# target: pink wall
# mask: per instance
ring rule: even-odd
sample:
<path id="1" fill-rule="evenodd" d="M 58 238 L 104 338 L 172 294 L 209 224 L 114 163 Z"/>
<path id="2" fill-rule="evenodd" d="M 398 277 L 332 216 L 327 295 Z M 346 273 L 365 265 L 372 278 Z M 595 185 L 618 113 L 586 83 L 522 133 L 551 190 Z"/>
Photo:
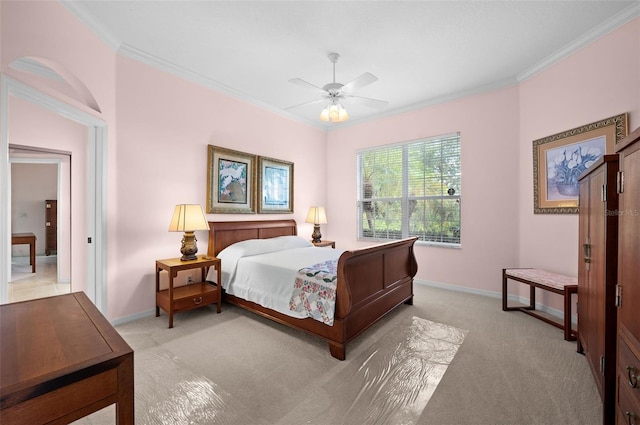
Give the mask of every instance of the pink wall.
<path id="1" fill-rule="evenodd" d="M 1 2 L 1 72 L 12 74 L 7 65 L 14 59 L 26 55 L 44 57 L 62 65 L 88 87 L 102 111 L 99 116 L 108 123 L 108 283 L 108 318 L 117 319 L 149 311 L 154 305 L 154 260 L 177 256 L 181 235 L 166 231 L 174 204 L 185 202 L 206 203 L 206 147 L 210 144 L 295 162 L 295 212 L 291 215 L 209 215 L 209 220 L 295 218 L 300 224 L 300 235 L 311 234 L 311 226 L 303 222 L 309 205 L 326 205 L 329 223 L 322 228 L 324 237 L 336 240 L 342 249 L 360 246 L 355 237 L 355 151 L 360 148 L 458 131 L 462 132 L 462 250 L 418 246 L 419 279 L 467 287 L 475 290 L 500 292 L 500 268 L 507 266 L 539 266 L 575 275 L 577 216 L 532 216 L 531 140 L 625 111 L 631 112 L 631 125 L 637 127 L 639 110 L 638 61 L 640 50 L 638 19 L 520 85 L 327 132 L 303 125 L 118 55 L 110 50 L 57 2 Z M 198 233 L 200 251 L 206 250 L 206 232 Z"/>
<path id="2" fill-rule="evenodd" d="M 418 110 L 392 117 L 329 132 L 328 137 L 327 187 L 329 192 L 327 238 L 337 240 L 341 246 L 357 246 L 354 224 L 356 191 L 356 149 L 459 131 L 462 136 L 462 250 L 420 246 L 416 250 L 419 266 L 417 279 L 460 286 L 480 291 L 501 292 L 500 272 L 503 267 L 538 267 L 577 276 L 577 215 L 533 215 L 532 140 L 628 111 L 631 131 L 640 125 L 640 54 L 640 18 L 630 23 L 528 80 L 514 87 Z M 562 309 L 561 300 L 544 294 L 538 300 L 554 308 Z M 353 183 L 338 191 L 332 191 L 333 187 L 344 187 L 344 181 Z"/>
<path id="3" fill-rule="evenodd" d="M 0 40 L 0 71 L 20 81 L 33 82 L 33 78 L 24 78 L 21 73 L 9 68 L 10 62 L 25 56 L 41 58 L 56 64 L 89 87 L 94 97 L 100 106 L 103 114 L 94 114 L 109 123 L 108 146 L 115 146 L 115 54 L 63 6 L 57 2 L 19 2 L 0 2 L 1 35 Z M 86 290 L 87 263 L 86 258 L 86 216 L 87 192 L 83 189 L 79 189 L 72 194 L 74 204 L 78 209 L 72 209 L 72 224 L 81 226 L 79 231 L 73 233 L 72 249 L 74 257 L 72 264 L 72 290 Z M 37 146 L 46 148 L 61 149 L 71 152 L 78 159 L 76 172 L 72 172 L 72 177 L 85 187 L 87 138 L 86 132 L 80 145 L 68 149 L 62 148 L 50 139 L 40 138 Z M 13 106 L 14 103 L 20 104 L 29 103 L 12 99 L 9 110 L 10 121 L 17 120 L 27 127 L 32 124 L 32 118 L 40 113 L 36 110 L 27 113 Z M 83 104 L 48 90 L 42 85 L 37 85 L 38 89 L 69 103 L 75 107 L 89 113 L 93 112 Z M 108 157 L 109 174 L 115 173 L 115 165 L 113 161 L 113 150 L 109 148 Z M 112 256 L 115 243 L 108 245 L 108 257 Z M 109 216 L 113 206 L 108 202 Z M 34 107 L 29 104 L 26 108 Z M 114 190 L 108 185 L 110 191 Z M 109 197 L 113 196 L 111 191 Z"/>
<path id="4" fill-rule="evenodd" d="M 640 19 L 636 19 L 614 32 L 609 34 L 520 85 L 520 99 L 519 170 L 520 188 L 518 197 L 519 223 L 519 262 L 521 266 L 545 268 L 557 272 L 577 276 L 578 256 L 578 215 L 563 215 L 533 214 L 533 182 L 532 141 L 625 112 L 629 112 L 629 131 L 635 130 L 640 124 Z M 554 298 L 550 303 L 560 308 L 561 303 Z M 546 302 L 549 295 L 545 294 L 539 301 Z"/>
<path id="5" fill-rule="evenodd" d="M 116 220 L 110 220 L 110 230 L 119 247 L 114 260 L 109 263 L 109 312 L 112 317 L 120 317 L 154 307 L 154 260 L 179 256 L 181 234 L 167 232 L 171 216 L 176 203 L 197 203 L 206 206 L 207 158 L 207 144 L 294 162 L 294 213 L 285 215 L 261 214 L 241 215 L 207 214 L 209 220 L 233 220 L 293 218 L 298 222 L 300 235 L 311 234 L 313 228 L 304 222 L 309 205 L 325 202 L 325 171 L 326 153 L 324 132 L 275 115 L 232 98 L 126 58 L 118 58 L 117 98 L 118 102 L 118 141 L 116 159 L 119 171 L 109 180 L 115 187 Z M 199 252 L 207 252 L 207 231 L 197 232 Z"/>
<path id="6" fill-rule="evenodd" d="M 68 70 L 89 88 L 102 112 L 99 116 L 108 124 L 107 217 L 108 245 L 108 318 L 116 319 L 151 310 L 154 306 L 154 260 L 179 255 L 180 235 L 166 231 L 174 205 L 185 202 L 206 203 L 206 145 L 212 144 L 260 155 L 266 155 L 295 163 L 295 212 L 289 216 L 301 223 L 300 234 L 312 233 L 311 226 L 303 223 L 309 205 L 325 202 L 325 169 L 320 165 L 327 162 L 323 131 L 285 119 L 245 103 L 117 55 L 111 51 L 61 5 L 54 2 L 2 2 L 1 71 L 19 79 L 19 75 L 7 67 L 12 60 L 26 55 L 50 59 Z M 208 219 L 273 219 L 283 215 L 209 215 Z M 206 232 L 199 232 L 200 252 L 206 252 Z"/>
<path id="7" fill-rule="evenodd" d="M 466 98 L 335 131 L 328 132 L 328 158 L 332 159 L 327 163 L 328 213 L 327 239 L 336 239 L 340 247 L 354 247 L 371 243 L 357 243 L 355 226 L 357 189 L 356 184 L 356 150 L 363 148 L 461 131 L 462 179 L 462 224 L 461 229 L 462 249 L 456 249 L 417 245 L 416 252 L 419 266 L 417 278 L 426 281 L 463 286 L 480 290 L 496 291 L 500 282 L 500 268 L 516 265 L 518 244 L 517 236 L 518 222 L 517 199 L 518 187 L 518 91 L 516 86 L 493 92 Z"/>

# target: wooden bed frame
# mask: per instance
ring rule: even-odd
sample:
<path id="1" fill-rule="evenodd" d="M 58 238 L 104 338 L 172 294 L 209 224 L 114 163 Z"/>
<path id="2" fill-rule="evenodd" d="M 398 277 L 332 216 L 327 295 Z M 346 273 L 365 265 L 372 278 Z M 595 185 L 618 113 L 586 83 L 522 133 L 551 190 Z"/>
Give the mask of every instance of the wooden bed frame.
<path id="1" fill-rule="evenodd" d="M 338 273 L 334 325 L 330 326 L 311 318 L 301 319 L 290 317 L 252 302 L 224 293 L 224 300 L 230 303 L 285 325 L 310 333 L 326 340 L 329 344 L 331 355 L 340 360 L 345 360 L 345 345 L 400 304 L 413 304 L 413 279 L 417 272 L 417 264 L 413 249 L 416 237 L 343 252 L 338 261 Z M 226 247 L 236 242 L 249 239 L 263 239 L 288 235 L 297 235 L 297 228 L 295 220 L 270 220 L 258 221 L 209 222 L 208 256 L 215 256 Z"/>

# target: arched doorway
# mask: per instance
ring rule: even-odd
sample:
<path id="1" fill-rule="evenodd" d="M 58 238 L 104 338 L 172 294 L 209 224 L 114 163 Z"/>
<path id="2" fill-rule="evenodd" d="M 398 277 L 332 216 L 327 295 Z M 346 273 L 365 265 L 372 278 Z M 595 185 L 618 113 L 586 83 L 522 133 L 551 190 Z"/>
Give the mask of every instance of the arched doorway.
<path id="1" fill-rule="evenodd" d="M 7 286 L 10 271 L 11 229 L 11 216 L 10 203 L 3 200 L 9 200 L 9 142 L 8 138 L 9 108 L 11 97 L 22 99 L 54 112 L 65 118 L 86 126 L 87 130 L 87 168 L 86 225 L 87 271 L 85 292 L 102 312 L 106 314 L 106 189 L 106 123 L 93 115 L 35 89 L 8 76 L 2 74 L 0 105 L 0 162 L 2 166 L 0 173 L 0 197 L 3 201 L 0 206 L 0 260 L 3 264 L 0 268 L 0 303 L 6 303 L 8 299 Z"/>

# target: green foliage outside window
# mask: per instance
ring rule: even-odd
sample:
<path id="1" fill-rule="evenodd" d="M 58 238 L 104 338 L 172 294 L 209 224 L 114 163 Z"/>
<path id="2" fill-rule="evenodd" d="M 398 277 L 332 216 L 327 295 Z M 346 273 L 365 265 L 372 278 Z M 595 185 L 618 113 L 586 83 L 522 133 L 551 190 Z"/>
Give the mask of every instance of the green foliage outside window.
<path id="1" fill-rule="evenodd" d="M 399 239 L 415 235 L 422 241 L 451 244 L 460 244 L 460 182 L 461 178 L 460 161 L 460 145 L 459 134 L 449 136 L 420 140 L 397 145 L 379 147 L 358 153 L 359 179 L 359 237 L 367 239 Z"/>

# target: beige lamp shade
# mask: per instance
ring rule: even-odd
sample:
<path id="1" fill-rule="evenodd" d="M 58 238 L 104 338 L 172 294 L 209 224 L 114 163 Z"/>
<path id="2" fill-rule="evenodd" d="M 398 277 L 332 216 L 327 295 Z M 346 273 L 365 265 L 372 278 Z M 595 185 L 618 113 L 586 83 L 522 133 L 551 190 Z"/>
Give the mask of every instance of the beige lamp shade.
<path id="1" fill-rule="evenodd" d="M 199 204 L 178 204 L 175 208 L 169 229 L 169 231 L 176 232 L 185 231 L 208 230 L 209 228 L 208 224 L 202 208 Z"/>
<path id="2" fill-rule="evenodd" d="M 327 223 L 326 215 L 323 207 L 312 206 L 310 208 L 305 221 L 314 224 L 314 230 L 312 234 L 312 242 L 317 243 L 321 242 L 321 238 L 322 236 L 320 230 L 320 224 L 324 224 Z"/>
<path id="3" fill-rule="evenodd" d="M 193 231 L 202 230 L 208 230 L 209 226 L 201 206 L 198 204 L 178 204 L 175 208 L 171 222 L 169 227 L 169 231 L 174 232 L 184 232 L 181 248 L 182 257 L 181 261 L 197 260 L 197 240 Z"/>
<path id="4" fill-rule="evenodd" d="M 308 223 L 319 224 L 326 224 L 327 222 L 325 211 L 323 207 L 312 206 L 310 208 L 305 221 Z"/>

